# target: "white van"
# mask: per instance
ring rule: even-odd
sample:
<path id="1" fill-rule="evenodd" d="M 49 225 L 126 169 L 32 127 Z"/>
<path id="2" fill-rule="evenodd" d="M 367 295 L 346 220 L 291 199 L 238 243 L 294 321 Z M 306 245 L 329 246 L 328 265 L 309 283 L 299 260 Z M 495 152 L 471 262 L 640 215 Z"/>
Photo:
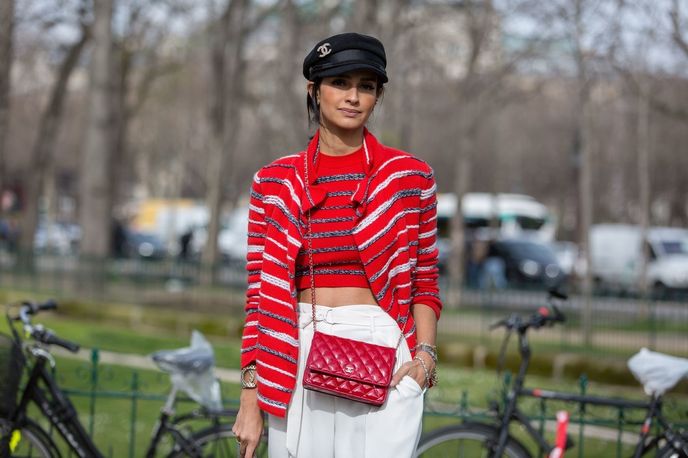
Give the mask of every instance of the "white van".
<path id="1" fill-rule="evenodd" d="M 499 237 L 504 238 L 528 237 L 543 242 L 551 242 L 554 238 L 556 227 L 555 219 L 547 207 L 529 195 L 501 193 L 497 194 L 485 193 L 466 193 L 462 199 L 462 210 L 466 227 L 472 229 L 486 228 L 490 226 L 492 220 L 496 218 L 499 225 Z M 449 238 L 449 223 L 457 208 L 457 199 L 455 194 L 449 193 L 438 194 L 438 204 L 437 209 L 439 238 Z"/>
<path id="2" fill-rule="evenodd" d="M 611 224 L 592 225 L 590 233 L 590 251 L 593 277 L 597 285 L 602 288 L 627 291 L 637 291 L 640 275 L 643 244 L 640 227 L 631 225 Z M 663 227 L 653 227 L 648 230 L 646 241 L 649 245 L 649 255 L 646 279 L 647 285 L 659 296 L 663 296 L 670 290 L 688 290 L 688 229 Z"/>

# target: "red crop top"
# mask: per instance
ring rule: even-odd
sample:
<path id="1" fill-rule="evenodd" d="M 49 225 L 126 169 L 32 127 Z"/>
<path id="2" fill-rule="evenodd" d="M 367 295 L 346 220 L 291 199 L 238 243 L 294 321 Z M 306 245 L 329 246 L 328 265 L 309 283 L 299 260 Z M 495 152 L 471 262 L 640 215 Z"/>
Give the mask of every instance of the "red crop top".
<path id="1" fill-rule="evenodd" d="M 370 287 L 355 241 L 351 233 L 356 220 L 351 198 L 359 183 L 365 178 L 364 169 L 365 160 L 363 147 L 353 153 L 342 156 L 333 156 L 320 153 L 316 163 L 318 177 L 315 185 L 323 187 L 327 192 L 327 197 L 321 204 L 311 210 L 311 221 L 314 274 L 316 287 Z M 308 246 L 307 240 L 299 252 L 296 262 L 296 275 L 295 282 L 297 290 L 310 288 L 309 262 L 306 250 Z"/>

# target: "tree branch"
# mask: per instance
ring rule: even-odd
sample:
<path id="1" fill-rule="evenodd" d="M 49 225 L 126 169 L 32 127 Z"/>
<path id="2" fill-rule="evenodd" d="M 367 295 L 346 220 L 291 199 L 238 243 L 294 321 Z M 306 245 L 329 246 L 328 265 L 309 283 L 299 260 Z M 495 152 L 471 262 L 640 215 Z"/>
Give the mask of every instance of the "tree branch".
<path id="1" fill-rule="evenodd" d="M 679 6 L 678 0 L 674 0 L 672 4 L 672 8 L 669 14 L 672 26 L 672 38 L 675 43 L 679 47 L 686 57 L 688 57 L 688 41 L 684 38 L 681 27 L 680 15 Z"/>
<path id="2" fill-rule="evenodd" d="M 663 100 L 660 99 L 650 91 L 643 95 L 648 99 L 650 107 L 654 110 L 667 116 L 683 120 L 688 120 L 688 109 L 681 107 L 672 106 Z M 615 70 L 622 76 L 633 93 L 637 95 L 642 93 L 643 89 L 635 74 L 619 65 L 614 64 Z"/>

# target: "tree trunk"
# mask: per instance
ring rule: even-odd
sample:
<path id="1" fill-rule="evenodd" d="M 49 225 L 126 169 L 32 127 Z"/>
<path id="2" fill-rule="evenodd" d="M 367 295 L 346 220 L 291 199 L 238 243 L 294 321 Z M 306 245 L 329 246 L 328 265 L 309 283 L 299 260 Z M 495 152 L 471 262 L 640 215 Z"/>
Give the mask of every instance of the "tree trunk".
<path id="1" fill-rule="evenodd" d="M 642 82 L 638 97 L 637 130 L 637 167 L 639 191 L 640 217 L 639 222 L 641 233 L 642 246 L 638 282 L 638 288 L 643 305 L 640 312 L 645 317 L 649 316 L 648 288 L 647 279 L 647 269 L 649 254 L 649 245 L 647 239 L 650 222 L 650 188 L 649 151 L 650 147 L 649 128 L 649 101 L 646 87 Z"/>
<path id="2" fill-rule="evenodd" d="M 582 293 L 584 298 L 582 322 L 583 339 L 586 346 L 590 346 L 592 342 L 592 280 L 591 257 L 589 241 L 589 234 L 593 216 L 592 161 L 591 138 L 591 111 L 589 96 L 587 90 L 582 90 L 581 100 L 578 123 L 580 131 L 580 150 L 579 181 L 578 185 L 580 214 L 579 215 L 579 248 L 583 254 L 587 268 L 582 283 Z"/>
<path id="3" fill-rule="evenodd" d="M 207 233 L 207 239 L 202 256 L 202 262 L 206 269 L 201 281 L 207 285 L 212 282 L 212 269 L 219 260 L 218 238 L 224 193 L 224 184 L 229 183 L 232 187 L 234 171 L 232 166 L 228 177 L 226 172 L 227 164 L 232 165 L 236 149 L 237 132 L 239 131 L 245 64 L 242 54 L 245 38 L 249 30 L 245 25 L 250 0 L 235 0 L 229 3 L 215 34 L 212 52 L 213 85 L 215 101 L 211 114 L 211 121 L 213 136 L 211 143 L 212 149 L 209 160 L 206 201 L 210 216 Z"/>
<path id="4" fill-rule="evenodd" d="M 281 54 L 279 66 L 279 79 L 282 90 L 279 96 L 285 122 L 284 130 L 286 143 L 282 149 L 289 151 L 303 146 L 306 142 L 305 136 L 307 121 L 305 106 L 305 82 L 303 85 L 298 98 L 294 93 L 294 77 L 299 78 L 299 82 L 304 80 L 294 71 L 295 65 L 294 56 L 301 54 L 300 46 L 303 24 L 299 16 L 299 6 L 292 0 L 286 0 L 281 21 L 282 31 Z"/>
<path id="5" fill-rule="evenodd" d="M 25 194 L 21 226 L 20 249 L 24 254 L 28 255 L 33 252 L 34 236 L 38 222 L 40 201 L 43 191 L 45 182 L 49 179 L 48 174 L 54 172 L 54 161 L 53 152 L 57 139 L 62 119 L 64 104 L 68 92 L 67 85 L 70 77 L 80 58 L 82 51 L 89 39 L 90 32 L 87 27 L 83 25 L 81 38 L 71 46 L 61 66 L 52 88 L 49 101 L 41 116 L 37 130 L 35 142 L 32 150 L 28 168 L 23 175 L 23 186 Z"/>
<path id="6" fill-rule="evenodd" d="M 379 33 L 377 19 L 377 13 L 379 9 L 379 0 L 356 0 L 353 5 L 353 12 L 347 25 L 346 30 L 371 35 L 378 35 Z"/>
<path id="7" fill-rule="evenodd" d="M 4 0 L 0 2 L 0 198 L 6 185 L 6 149 L 8 144 L 10 101 L 11 70 L 13 58 L 13 37 L 14 15 L 14 0 Z M 0 206 L 0 213 L 3 211 Z"/>
<path id="8" fill-rule="evenodd" d="M 474 121 L 465 116 L 468 119 L 464 128 L 460 130 L 459 146 L 455 163 L 453 192 L 457 200 L 456 211 L 451 219 L 451 257 L 448 268 L 447 298 L 450 305 L 457 308 L 461 305 L 461 290 L 464 282 L 465 260 L 465 228 L 462 205 L 462 198 L 471 188 L 472 153 L 475 146 L 476 131 L 477 127 Z"/>
<path id="9" fill-rule="evenodd" d="M 131 59 L 135 58 L 124 43 L 120 42 L 113 45 L 113 60 L 112 71 L 116 76 L 113 80 L 113 94 L 112 115 L 113 123 L 111 143 L 111 160 L 110 174 L 112 207 L 121 195 L 124 184 L 125 168 L 129 161 L 128 148 L 128 129 L 131 118 L 127 101 L 130 90 L 130 81 Z"/>
<path id="10" fill-rule="evenodd" d="M 81 242 L 81 255 L 99 260 L 105 258 L 109 253 L 111 229 L 111 193 L 110 172 L 113 118 L 112 113 L 113 94 L 112 71 L 112 37 L 111 28 L 113 0 L 94 1 L 94 47 L 90 65 L 90 82 L 88 106 L 89 113 L 85 130 L 83 157 L 81 165 L 81 198 L 80 217 L 83 234 Z"/>

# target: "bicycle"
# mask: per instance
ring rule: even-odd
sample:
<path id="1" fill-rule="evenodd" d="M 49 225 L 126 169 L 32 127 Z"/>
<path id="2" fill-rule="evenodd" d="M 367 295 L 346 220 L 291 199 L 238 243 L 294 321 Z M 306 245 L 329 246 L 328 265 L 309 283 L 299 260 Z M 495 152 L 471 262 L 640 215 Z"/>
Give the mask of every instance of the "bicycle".
<path id="1" fill-rule="evenodd" d="M 54 301 L 39 304 L 23 302 L 17 315 L 6 314 L 12 336 L 0 334 L 0 432 L 0 456 L 61 458 L 62 452 L 51 436 L 36 420 L 29 417 L 27 411 L 31 403 L 35 404 L 47 423 L 63 438 L 70 453 L 81 458 L 100 458 L 104 456 L 84 428 L 70 399 L 59 386 L 50 369 L 56 363 L 49 350 L 49 346 L 59 346 L 73 353 L 79 350 L 79 344 L 61 338 L 40 324 L 32 324 L 31 316 L 45 310 L 54 310 L 58 306 Z M 191 348 L 157 352 L 151 356 L 161 369 L 171 374 L 173 385 L 161 410 L 146 452 L 146 458 L 153 458 L 164 441 L 170 441 L 171 447 L 166 456 L 173 458 L 234 457 L 238 455 L 238 449 L 229 419 L 237 416 L 235 411 L 221 409 L 219 398 L 219 384 L 212 374 L 214 359 L 211 346 L 194 348 L 194 335 Z M 192 399 L 202 402 L 201 407 L 177 416 L 175 407 L 180 387 L 186 381 L 193 381 L 208 392 L 204 394 L 182 387 Z M 23 342 L 15 326 L 15 322 L 21 322 L 25 335 L 32 339 L 31 343 Z M 194 431 L 188 423 L 199 420 L 207 423 L 202 429 Z M 26 375 L 25 383 L 21 384 L 22 373 Z"/>
<path id="2" fill-rule="evenodd" d="M 556 456 L 554 445 L 548 442 L 534 425 L 532 420 L 519 408 L 519 400 L 524 397 L 570 402 L 588 405 L 641 409 L 646 411 L 638 440 L 633 454 L 634 458 L 652 455 L 661 458 L 688 458 L 688 434 L 684 431 L 677 431 L 662 415 L 662 392 L 646 391 L 653 392 L 648 402 L 524 388 L 524 384 L 532 351 L 526 334 L 530 330 L 565 322 L 565 316 L 554 303 L 555 299 L 565 300 L 566 296 L 554 291 L 548 296 L 548 307 L 543 307 L 526 320 L 514 314 L 492 325 L 490 329 L 503 328 L 507 330 L 502 346 L 498 371 L 502 365 L 506 347 L 511 333 L 516 330 L 519 340 L 520 363 L 518 373 L 510 387 L 503 408 L 496 402 L 490 408 L 491 422 L 469 422 L 443 427 L 426 434 L 421 438 L 415 456 L 421 458 L 454 456 L 470 458 L 479 457 L 531 458 L 531 454 L 521 441 L 509 434 L 509 426 L 515 423 L 536 443 L 539 450 L 538 456 Z M 660 377 L 667 390 L 677 384 L 682 377 L 674 375 L 668 378 L 666 373 L 660 373 L 653 376 Z M 574 445 L 567 435 L 563 450 L 557 450 L 558 454 Z M 688 365 L 688 360 L 671 357 L 674 361 L 681 360 L 683 365 Z M 658 369 L 666 362 L 656 361 Z M 652 433 L 652 425 L 656 425 L 656 434 Z M 644 383 L 647 391 L 648 385 Z"/>

